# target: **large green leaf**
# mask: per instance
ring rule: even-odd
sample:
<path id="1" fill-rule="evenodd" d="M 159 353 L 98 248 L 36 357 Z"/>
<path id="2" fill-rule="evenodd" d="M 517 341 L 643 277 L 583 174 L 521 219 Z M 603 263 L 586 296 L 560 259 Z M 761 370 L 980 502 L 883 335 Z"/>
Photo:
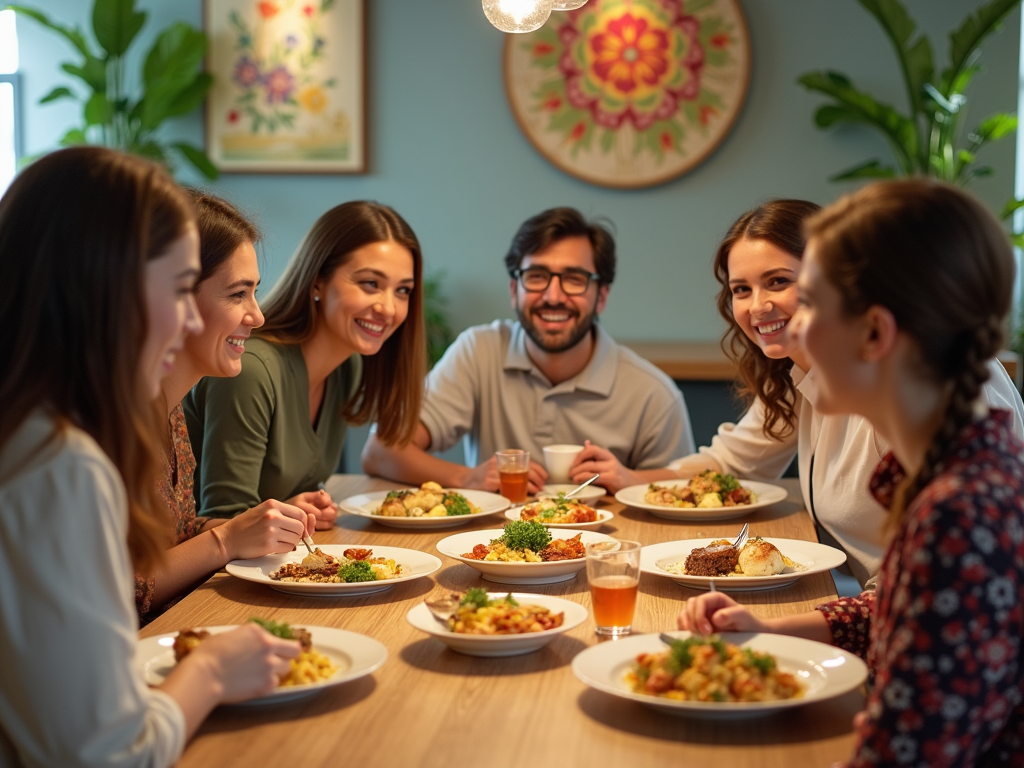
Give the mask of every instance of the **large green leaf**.
<path id="1" fill-rule="evenodd" d="M 98 42 L 110 56 L 122 56 L 126 51 L 146 20 L 146 13 L 135 9 L 135 0 L 95 0 L 92 17 L 93 29 Z"/>
<path id="2" fill-rule="evenodd" d="M 1018 210 L 1024 207 L 1024 199 L 1015 199 L 1008 201 L 1000 213 L 999 217 L 1004 220 L 1008 218 Z"/>
<path id="3" fill-rule="evenodd" d="M 172 82 L 178 84 L 178 91 L 191 81 L 205 54 L 207 40 L 205 34 L 184 23 L 179 22 L 169 27 L 161 33 L 146 56 L 143 72 L 143 78 L 147 88 L 154 86 L 162 86 Z"/>
<path id="4" fill-rule="evenodd" d="M 61 64 L 61 69 L 69 74 L 79 78 L 89 86 L 96 93 L 105 93 L 107 85 L 107 68 L 105 60 L 89 55 L 81 65 L 67 63 Z"/>
<path id="5" fill-rule="evenodd" d="M 830 177 L 830 181 L 842 181 L 866 179 L 882 179 L 893 178 L 897 176 L 897 170 L 890 166 L 884 166 L 877 160 L 872 160 L 857 166 Z"/>
<path id="6" fill-rule="evenodd" d="M 992 33 L 1012 10 L 1020 4 L 1021 0 L 994 0 L 977 10 L 975 14 L 967 16 L 959 28 L 950 33 L 950 67 L 943 72 L 940 89 L 948 95 L 951 91 L 952 86 L 964 68 L 972 65 L 976 57 L 976 50 L 986 36 Z"/>
<path id="7" fill-rule="evenodd" d="M 170 116 L 182 113 L 173 111 L 183 102 L 190 103 L 195 95 L 191 89 L 197 79 L 197 70 L 206 52 L 206 35 L 186 24 L 180 23 L 170 27 L 161 34 L 147 56 L 143 71 L 146 93 L 142 101 L 141 120 L 145 129 L 152 130 Z"/>
<path id="8" fill-rule="evenodd" d="M 206 73 L 197 73 L 192 82 L 182 90 L 178 94 L 167 106 L 165 116 L 167 118 L 175 117 L 189 113 L 201 105 L 205 96 L 213 82 L 213 77 Z"/>
<path id="9" fill-rule="evenodd" d="M 78 28 L 67 27 L 52 21 L 43 13 L 28 7 L 12 4 L 8 4 L 2 8 L 13 10 L 17 13 L 33 19 L 63 36 L 74 45 L 76 49 L 86 57 L 90 57 L 92 53 L 83 34 Z"/>
<path id="10" fill-rule="evenodd" d="M 104 125 L 110 123 L 113 117 L 115 109 L 113 104 L 109 101 L 104 93 L 94 93 L 86 103 L 83 110 L 86 126 L 99 125 Z"/>
<path id="11" fill-rule="evenodd" d="M 859 0 L 860 4 L 877 19 L 892 43 L 904 76 L 912 117 L 923 111 L 922 90 L 924 84 L 930 82 L 934 75 L 934 67 L 931 43 L 926 36 L 920 35 L 915 42 L 911 39 L 917 31 L 915 22 L 911 19 L 903 5 L 897 0 Z"/>
<path id="12" fill-rule="evenodd" d="M 842 121 L 863 123 L 879 130 L 888 138 L 899 163 L 905 173 L 911 174 L 915 171 L 917 154 L 919 149 L 918 137 L 915 123 L 892 108 L 875 100 L 872 96 L 856 89 L 848 78 L 836 72 L 816 72 L 806 74 L 797 80 L 808 89 L 832 97 L 837 103 L 823 115 L 820 109 L 816 117 L 820 124 L 823 119 L 830 125 Z"/>
<path id="13" fill-rule="evenodd" d="M 203 151 L 193 146 L 186 143 L 175 143 L 171 145 L 182 153 L 182 154 L 195 168 L 207 178 L 211 180 L 216 180 L 219 176 L 219 172 Z"/>

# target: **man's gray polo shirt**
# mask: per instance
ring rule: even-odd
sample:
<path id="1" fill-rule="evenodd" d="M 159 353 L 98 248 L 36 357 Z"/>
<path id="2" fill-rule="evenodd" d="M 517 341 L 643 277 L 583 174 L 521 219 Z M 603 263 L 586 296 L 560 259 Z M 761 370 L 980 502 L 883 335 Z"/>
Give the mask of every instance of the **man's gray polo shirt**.
<path id="1" fill-rule="evenodd" d="M 497 449 L 518 448 L 529 450 L 534 459 L 543 464 L 542 447 L 553 444 L 590 442 L 610 450 L 628 469 L 664 468 L 672 459 L 695 452 L 691 426 L 681 392 L 668 376 L 630 350 L 619 345 L 596 323 L 596 344 L 589 365 L 575 377 L 553 387 L 527 355 L 525 331 L 518 322 L 497 320 L 490 324 L 468 328 L 455 341 L 429 375 L 420 419 L 431 434 L 431 451 L 449 450 L 465 433 L 469 435 L 466 463 L 472 467 L 488 459 Z"/>

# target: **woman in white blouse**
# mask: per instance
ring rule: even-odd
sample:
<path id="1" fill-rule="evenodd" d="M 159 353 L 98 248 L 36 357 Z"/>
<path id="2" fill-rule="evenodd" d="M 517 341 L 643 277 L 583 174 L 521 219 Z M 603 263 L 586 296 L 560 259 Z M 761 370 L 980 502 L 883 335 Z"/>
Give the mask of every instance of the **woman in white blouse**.
<path id="1" fill-rule="evenodd" d="M 814 373 L 786 327 L 798 308 L 796 281 L 805 242 L 802 223 L 820 207 L 808 201 L 780 199 L 768 202 L 744 214 L 734 223 L 718 248 L 714 262 L 714 274 L 722 286 L 717 301 L 719 311 L 730 325 L 721 345 L 738 367 L 741 392 L 751 404 L 737 424 L 722 424 L 710 447 L 701 447 L 698 453 L 675 460 L 668 468 L 636 471 L 625 469 L 608 451 L 588 443 L 572 469 L 573 478 L 580 481 L 600 472 L 600 483 L 610 491 L 652 481 L 688 478 L 707 468 L 749 479 L 779 478 L 797 456 L 802 496 L 825 542 L 836 544 L 846 552 L 851 572 L 862 586 L 869 585 L 878 571 L 884 551 L 882 531 L 886 511 L 868 494 L 868 480 L 887 449 L 864 418 L 850 415 L 825 416 L 815 410 L 816 388 Z M 991 378 L 983 387 L 989 405 L 1013 411 L 1015 434 L 1024 438 L 1024 403 L 999 361 L 990 361 Z"/>
<path id="2" fill-rule="evenodd" d="M 0 200 L 0 359 L 5 363 L 0 385 L 0 671 L 0 766 L 169 766 L 177 760 L 188 737 L 216 705 L 270 692 L 300 648 L 251 625 L 208 639 L 174 669 L 162 685 L 149 688 L 134 660 L 137 637 L 133 572 L 158 560 L 169 533 L 156 496 L 161 420 L 153 401 L 187 332 L 202 330 L 192 292 L 199 269 L 198 238 L 191 202 L 164 171 L 151 163 L 98 147 L 79 147 L 54 153 L 28 166 Z"/>

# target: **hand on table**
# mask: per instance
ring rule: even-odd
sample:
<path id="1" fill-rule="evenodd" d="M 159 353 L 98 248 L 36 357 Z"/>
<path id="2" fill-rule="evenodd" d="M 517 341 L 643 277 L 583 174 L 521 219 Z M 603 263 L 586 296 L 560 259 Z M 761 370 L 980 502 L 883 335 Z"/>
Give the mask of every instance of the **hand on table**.
<path id="1" fill-rule="evenodd" d="M 687 599 L 677 618 L 678 628 L 705 635 L 721 631 L 736 631 L 741 632 L 768 631 L 767 626 L 759 619 L 750 614 L 748 610 L 726 595 L 719 592 L 708 592 L 697 597 Z"/>
<path id="2" fill-rule="evenodd" d="M 280 677 L 288 672 L 290 660 L 299 656 L 301 649 L 298 641 L 284 640 L 273 636 L 254 623 L 249 623 L 230 631 L 213 635 L 198 645 L 180 664 L 204 664 L 213 679 L 219 681 L 221 689 L 219 699 L 221 703 L 238 702 L 268 694 L 277 688 Z"/>
<path id="3" fill-rule="evenodd" d="M 293 505 L 273 500 L 268 500 L 224 522 L 218 529 L 230 560 L 254 558 L 269 554 L 290 552 L 305 534 L 315 531 L 316 519 L 312 513 Z"/>
<path id="4" fill-rule="evenodd" d="M 607 449 L 594 445 L 588 439 L 584 445 L 584 449 L 577 455 L 569 472 L 574 483 L 578 484 L 586 481 L 595 474 L 600 474 L 597 484 L 605 488 L 611 495 L 626 487 L 643 483 L 642 479 L 626 467 Z"/>
<path id="5" fill-rule="evenodd" d="M 287 500 L 287 504 L 293 505 L 315 517 L 315 530 L 326 530 L 333 527 L 337 516 L 337 508 L 327 490 L 322 490 L 301 493 Z"/>
<path id="6" fill-rule="evenodd" d="M 462 487 L 495 492 L 500 491 L 500 482 L 496 457 L 492 456 L 489 460 L 477 466 L 469 469 L 464 478 Z M 548 473 L 544 467 L 531 459 L 529 464 L 528 495 L 536 495 L 548 480 Z"/>

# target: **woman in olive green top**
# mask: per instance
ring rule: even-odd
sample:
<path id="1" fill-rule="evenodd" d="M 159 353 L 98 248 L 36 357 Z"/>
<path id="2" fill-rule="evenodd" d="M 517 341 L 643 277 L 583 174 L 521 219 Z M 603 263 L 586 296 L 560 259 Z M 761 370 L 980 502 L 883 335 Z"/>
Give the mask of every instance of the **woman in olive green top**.
<path id="1" fill-rule="evenodd" d="M 416 429 L 426 366 L 419 243 L 411 228 L 394 210 L 373 202 L 355 201 L 332 208 L 314 224 L 264 305 L 265 325 L 246 344 L 241 374 L 233 378 L 205 378 L 185 397 L 184 408 L 197 465 L 195 486 L 201 515 L 229 517 L 271 498 L 284 499 L 317 515 L 317 528 L 332 526 L 335 513 L 331 499 L 317 488 L 339 465 L 348 424 L 362 424 L 376 417 L 379 439 L 394 444 L 407 444 Z"/>

